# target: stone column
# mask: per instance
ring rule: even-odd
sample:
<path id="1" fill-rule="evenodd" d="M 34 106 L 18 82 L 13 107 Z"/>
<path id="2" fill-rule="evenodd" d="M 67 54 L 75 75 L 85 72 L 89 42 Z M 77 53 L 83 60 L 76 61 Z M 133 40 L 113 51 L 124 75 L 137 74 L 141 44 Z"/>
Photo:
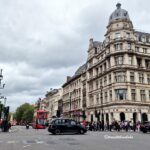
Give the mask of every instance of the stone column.
<path id="1" fill-rule="evenodd" d="M 150 121 L 150 113 L 148 113 L 148 121 Z"/>
<path id="2" fill-rule="evenodd" d="M 133 116 L 132 112 L 128 113 L 125 113 L 125 119 L 128 121 L 132 121 L 130 120 L 134 117 Z"/>
<path id="3" fill-rule="evenodd" d="M 140 101 L 139 102 L 141 101 L 140 90 L 138 87 L 136 90 L 136 101 Z"/>
<path id="4" fill-rule="evenodd" d="M 111 114 L 112 113 L 108 113 L 109 121 L 109 125 L 110 125 L 112 121 Z"/>
<path id="5" fill-rule="evenodd" d="M 114 66 L 115 64 L 114 56 L 111 56 L 110 59 L 111 66 Z"/>
<path id="6" fill-rule="evenodd" d="M 104 126 L 106 123 L 106 113 L 104 113 Z"/>
<path id="7" fill-rule="evenodd" d="M 137 121 L 140 121 L 141 123 L 141 113 L 137 113 Z"/>
<path id="8" fill-rule="evenodd" d="M 133 57 L 133 65 L 137 66 L 137 59 L 135 55 Z"/>
<path id="9" fill-rule="evenodd" d="M 142 59 L 142 67 L 146 68 L 145 67 L 145 59 Z"/>
<path id="10" fill-rule="evenodd" d="M 114 118 L 115 120 L 120 121 L 120 113 L 116 112 L 118 113 L 115 112 L 114 114 Z"/>
<path id="11" fill-rule="evenodd" d="M 127 100 L 132 101 L 131 96 L 131 87 L 128 86 L 127 91 Z"/>
<path id="12" fill-rule="evenodd" d="M 134 72 L 135 78 L 135 82 L 138 82 L 139 80 L 139 76 L 138 72 Z"/>
<path id="13" fill-rule="evenodd" d="M 130 72 L 128 70 L 126 73 L 126 81 L 129 82 L 130 82 Z"/>
<path id="14" fill-rule="evenodd" d="M 123 64 L 126 64 L 124 65 L 129 64 L 128 59 L 128 54 L 125 54 L 124 56 L 124 60 Z"/>

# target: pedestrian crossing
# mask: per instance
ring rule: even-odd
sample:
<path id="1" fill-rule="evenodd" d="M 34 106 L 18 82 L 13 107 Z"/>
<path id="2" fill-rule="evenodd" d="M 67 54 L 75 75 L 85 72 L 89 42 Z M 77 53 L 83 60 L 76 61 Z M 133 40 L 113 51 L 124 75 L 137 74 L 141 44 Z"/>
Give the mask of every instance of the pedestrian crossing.
<path id="1" fill-rule="evenodd" d="M 61 143 L 60 141 L 48 140 L 50 141 L 38 140 L 22 140 L 18 141 L 20 140 L 16 140 L 2 141 L 1 139 L 0 144 L 0 145 L 5 144 L 11 144 L 9 145 L 13 144 L 17 144 L 30 145 L 39 144 L 54 145 Z M 67 142 L 62 141 L 63 144 L 72 145 L 79 145 L 81 144 L 76 141 L 65 141 Z"/>

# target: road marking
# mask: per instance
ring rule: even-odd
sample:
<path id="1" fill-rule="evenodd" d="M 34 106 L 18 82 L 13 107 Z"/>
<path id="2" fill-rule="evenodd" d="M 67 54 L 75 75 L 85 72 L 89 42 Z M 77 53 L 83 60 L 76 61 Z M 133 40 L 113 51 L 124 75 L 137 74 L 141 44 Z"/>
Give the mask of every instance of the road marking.
<path id="1" fill-rule="evenodd" d="M 32 145 L 27 145 L 23 146 L 23 148 L 25 148 L 30 146 Z"/>
<path id="2" fill-rule="evenodd" d="M 9 144 L 16 143 L 16 141 L 8 141 L 7 143 Z"/>
<path id="3" fill-rule="evenodd" d="M 43 144 L 45 142 L 43 141 L 36 141 L 37 144 Z"/>

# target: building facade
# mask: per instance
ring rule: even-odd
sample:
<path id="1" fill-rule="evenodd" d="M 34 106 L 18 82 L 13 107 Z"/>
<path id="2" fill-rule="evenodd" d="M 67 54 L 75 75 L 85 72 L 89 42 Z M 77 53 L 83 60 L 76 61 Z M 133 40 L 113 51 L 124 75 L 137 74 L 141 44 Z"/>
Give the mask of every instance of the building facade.
<path id="1" fill-rule="evenodd" d="M 82 82 L 86 76 L 86 64 L 82 66 L 75 72 L 74 76 L 70 77 L 67 77 L 67 79 L 66 83 L 62 86 L 63 90 L 63 116 L 66 117 L 71 117 L 79 121 L 83 120 L 82 119 L 82 115 L 84 110 L 83 102 L 86 103 L 86 99 L 83 99 L 82 90 L 83 92 L 83 87 Z"/>
<path id="2" fill-rule="evenodd" d="M 50 120 L 52 118 L 56 117 L 60 117 L 62 113 L 62 92 L 63 94 L 62 88 L 58 89 L 53 89 L 47 92 L 44 99 L 45 109 L 46 110 L 48 111 L 48 119 Z"/>
<path id="3" fill-rule="evenodd" d="M 119 121 L 128 120 L 128 121 L 133 120 L 134 122 L 141 121 L 145 121 L 150 120 L 150 34 L 137 31 L 134 28 L 131 20 L 127 11 L 121 8 L 121 4 L 119 2 L 116 6 L 116 9 L 110 16 L 104 41 L 102 42 L 93 41 L 93 39 L 90 39 L 89 44 L 87 65 L 86 78 L 86 112 L 87 120 L 90 121 L 104 120 L 104 122 L 110 122 L 114 119 Z"/>

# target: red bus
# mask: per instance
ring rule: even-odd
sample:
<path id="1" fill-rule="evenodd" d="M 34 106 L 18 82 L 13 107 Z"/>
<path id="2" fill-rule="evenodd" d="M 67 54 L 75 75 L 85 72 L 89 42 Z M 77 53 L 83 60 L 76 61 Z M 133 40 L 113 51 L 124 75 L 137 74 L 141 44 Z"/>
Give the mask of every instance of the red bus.
<path id="1" fill-rule="evenodd" d="M 44 110 L 38 110 L 36 111 L 35 111 L 33 119 L 33 122 L 32 127 L 36 129 L 45 129 L 46 127 L 48 115 L 48 111 Z"/>

